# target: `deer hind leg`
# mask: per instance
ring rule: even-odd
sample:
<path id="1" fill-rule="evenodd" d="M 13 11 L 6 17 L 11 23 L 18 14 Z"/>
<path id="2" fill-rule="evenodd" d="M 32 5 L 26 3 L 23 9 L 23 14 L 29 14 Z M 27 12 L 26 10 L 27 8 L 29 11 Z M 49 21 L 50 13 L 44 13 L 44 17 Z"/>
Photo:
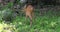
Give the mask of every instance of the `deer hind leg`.
<path id="1" fill-rule="evenodd" d="M 36 19 L 34 12 L 32 12 L 32 17 L 34 22 L 35 21 L 35 17 Z"/>
<path id="2" fill-rule="evenodd" d="M 32 26 L 32 16 L 30 15 L 26 15 L 25 21 L 26 19 L 26 22 L 29 16 L 30 19 L 30 26 Z"/>
<path id="3" fill-rule="evenodd" d="M 30 26 L 32 26 L 32 16 L 30 15 L 28 15 L 30 19 Z"/>
<path id="4" fill-rule="evenodd" d="M 26 13 L 26 17 L 25 19 L 27 22 L 28 15 Z"/>

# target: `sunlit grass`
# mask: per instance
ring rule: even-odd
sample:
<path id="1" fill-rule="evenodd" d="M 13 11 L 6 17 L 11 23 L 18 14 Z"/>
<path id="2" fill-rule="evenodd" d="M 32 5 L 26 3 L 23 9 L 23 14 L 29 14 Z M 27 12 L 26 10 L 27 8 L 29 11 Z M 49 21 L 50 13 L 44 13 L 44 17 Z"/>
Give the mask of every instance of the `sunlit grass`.
<path id="1" fill-rule="evenodd" d="M 8 24 L 3 22 L 1 23 L 0 24 L 0 32 L 15 32 L 17 31 L 13 31 L 16 30 L 15 25 L 11 24 Z"/>

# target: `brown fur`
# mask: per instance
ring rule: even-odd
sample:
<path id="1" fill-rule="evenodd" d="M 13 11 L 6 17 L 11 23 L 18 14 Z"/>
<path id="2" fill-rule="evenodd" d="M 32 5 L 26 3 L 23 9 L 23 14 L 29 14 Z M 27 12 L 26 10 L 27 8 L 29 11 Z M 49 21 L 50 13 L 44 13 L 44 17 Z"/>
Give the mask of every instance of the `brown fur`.
<path id="1" fill-rule="evenodd" d="M 32 25 L 32 19 L 34 7 L 31 5 L 25 5 L 23 11 L 24 9 L 26 16 L 26 20 L 28 16 L 30 19 L 30 25 Z"/>

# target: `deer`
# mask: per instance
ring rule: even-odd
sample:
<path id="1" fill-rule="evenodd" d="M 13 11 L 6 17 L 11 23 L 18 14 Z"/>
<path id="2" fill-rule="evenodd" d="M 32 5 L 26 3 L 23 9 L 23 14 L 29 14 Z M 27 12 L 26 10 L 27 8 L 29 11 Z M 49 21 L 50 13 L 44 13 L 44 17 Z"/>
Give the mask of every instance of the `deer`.
<path id="1" fill-rule="evenodd" d="M 26 16 L 26 21 L 29 16 L 30 22 L 30 26 L 32 26 L 32 20 L 34 13 L 33 14 L 34 8 L 30 3 L 24 6 L 22 11 L 24 11 Z"/>

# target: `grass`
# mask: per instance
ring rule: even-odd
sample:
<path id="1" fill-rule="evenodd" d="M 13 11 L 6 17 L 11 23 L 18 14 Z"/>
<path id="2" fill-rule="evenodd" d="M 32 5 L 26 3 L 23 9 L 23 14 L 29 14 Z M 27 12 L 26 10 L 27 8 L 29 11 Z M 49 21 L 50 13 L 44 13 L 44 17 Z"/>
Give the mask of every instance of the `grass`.
<path id="1" fill-rule="evenodd" d="M 17 29 L 21 32 L 28 32 L 32 31 L 30 32 L 38 31 L 41 32 L 39 31 L 48 32 L 58 32 L 56 31 L 60 32 L 59 30 L 60 28 L 59 29 L 60 25 L 59 27 L 60 23 L 59 25 L 60 21 L 59 23 L 60 19 L 59 21 L 57 17 L 56 18 L 54 17 L 49 18 L 44 16 L 42 17 L 38 17 L 34 20 L 36 21 L 33 21 L 32 27 L 30 29 L 29 22 L 30 21 L 25 21 L 23 17 L 20 19 L 19 18 L 13 21 L 13 22 L 17 27 Z M 25 23 L 26 23 L 26 24 L 25 25 Z"/>
<path id="2" fill-rule="evenodd" d="M 18 29 L 18 32 L 60 32 L 60 16 L 58 15 L 54 16 L 56 15 L 52 15 L 52 13 L 48 12 L 49 13 L 51 14 L 46 14 L 43 16 L 36 16 L 36 17 L 33 21 L 32 27 L 31 28 L 29 23 L 30 23 L 29 19 L 28 18 L 26 22 L 25 19 L 25 17 L 19 17 L 19 16 L 15 18 L 17 19 L 13 20 L 13 24 L 15 24 L 17 29 Z"/>
<path id="3" fill-rule="evenodd" d="M 28 18 L 26 22 L 25 17 L 22 17 L 18 16 L 12 21 L 12 25 L 13 23 L 16 27 L 14 28 L 16 28 L 16 32 L 60 32 L 60 16 L 58 17 L 59 16 L 54 16 L 50 15 L 50 16 L 45 15 L 43 16 L 36 16 L 36 17 L 33 21 L 32 27 L 30 27 L 30 22 Z"/>
<path id="4" fill-rule="evenodd" d="M 35 18 L 33 19 L 33 21 L 32 20 L 33 24 L 32 24 L 32 27 L 30 27 L 30 21 L 28 17 L 27 21 L 25 20 L 25 16 L 21 16 L 21 17 L 20 16 L 16 16 L 16 18 L 14 20 L 12 20 L 12 22 L 9 25 L 12 23 L 12 25 L 15 25 L 15 30 L 13 30 L 14 28 L 12 28 L 13 32 L 60 32 L 60 11 L 52 11 L 52 10 L 47 11 L 46 13 L 44 12 L 44 14 L 41 16 L 41 15 L 40 16 L 38 12 L 35 12 Z M 1 24 L 4 24 L 2 23 L 3 22 L 3 20 L 0 20 L 0 22 Z M 10 6 L 9 6 L 10 7 Z M 3 28 L 2 28 L 3 29 Z M 3 31 L 3 30 L 2 31 Z"/>

